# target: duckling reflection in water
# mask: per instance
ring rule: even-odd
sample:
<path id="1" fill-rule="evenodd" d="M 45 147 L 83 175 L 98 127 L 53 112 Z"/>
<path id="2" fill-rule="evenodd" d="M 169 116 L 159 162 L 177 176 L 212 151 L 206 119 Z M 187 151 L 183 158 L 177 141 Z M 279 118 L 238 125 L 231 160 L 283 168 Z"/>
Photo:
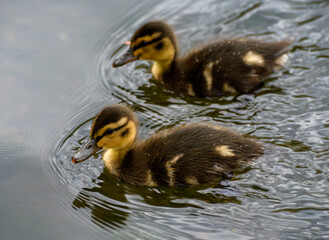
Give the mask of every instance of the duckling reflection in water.
<path id="1" fill-rule="evenodd" d="M 103 156 L 103 160 L 107 169 L 111 174 L 115 175 L 125 182 L 137 185 L 148 186 L 188 186 L 214 182 L 219 180 L 227 173 L 237 168 L 242 164 L 247 163 L 263 154 L 263 148 L 261 144 L 253 140 L 245 138 L 236 133 L 215 124 L 195 124 L 185 125 L 162 131 L 153 135 L 145 141 L 136 141 L 137 131 L 137 121 L 134 112 L 130 109 L 122 105 L 111 105 L 103 109 L 95 118 L 92 124 L 89 141 L 72 158 L 72 163 L 78 163 L 86 160 L 96 152 L 102 149 L 106 150 Z"/>
<path id="2" fill-rule="evenodd" d="M 97 179 L 97 184 L 91 188 L 82 188 L 72 203 L 72 206 L 75 210 L 85 212 L 87 211 L 90 216 L 92 221 L 101 227 L 109 227 L 115 229 L 124 228 L 131 212 L 135 210 L 134 206 L 126 196 L 138 196 L 138 201 L 143 202 L 143 205 L 147 203 L 148 208 L 152 206 L 161 206 L 169 209 L 174 208 L 192 208 L 196 209 L 201 207 L 198 203 L 202 201 L 208 204 L 219 204 L 228 203 L 241 204 L 241 200 L 236 196 L 241 196 L 237 189 L 227 189 L 227 185 L 222 185 L 224 180 L 215 184 L 215 188 L 213 188 L 214 184 L 203 185 L 186 188 L 173 188 L 169 187 L 155 188 L 148 188 L 127 184 L 118 180 L 105 169 L 104 169 Z M 193 202 L 191 199 L 199 200 Z M 204 192 L 205 187 L 208 189 Z M 174 201 L 178 199 L 181 201 Z"/>
<path id="3" fill-rule="evenodd" d="M 189 95 L 203 97 L 210 97 L 228 94 L 246 92 L 255 88 L 261 84 L 261 80 L 271 74 L 274 69 L 278 69 L 282 67 L 288 59 L 287 53 L 291 44 L 294 40 L 292 37 L 278 42 L 264 42 L 242 38 L 222 40 L 205 45 L 198 49 L 193 50 L 185 57 L 178 57 L 178 49 L 175 35 L 171 27 L 161 21 L 155 21 L 147 23 L 138 29 L 134 34 L 131 40 L 129 50 L 123 55 L 113 62 L 113 67 L 118 67 L 130 62 L 140 59 L 153 61 L 152 74 L 157 81 L 163 84 L 165 88 L 178 93 L 183 93 Z"/>

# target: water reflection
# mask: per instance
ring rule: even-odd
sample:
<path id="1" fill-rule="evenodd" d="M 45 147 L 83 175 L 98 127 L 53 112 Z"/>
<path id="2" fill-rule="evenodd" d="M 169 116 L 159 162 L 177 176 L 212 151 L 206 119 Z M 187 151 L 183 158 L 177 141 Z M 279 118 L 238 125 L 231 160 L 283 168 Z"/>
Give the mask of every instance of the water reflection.
<path id="1" fill-rule="evenodd" d="M 89 188 L 82 188 L 72 203 L 72 207 L 76 210 L 87 211 L 94 223 L 104 228 L 108 227 L 113 229 L 122 228 L 126 225 L 129 214 L 133 211 L 144 211 L 143 209 L 146 205 L 147 208 L 154 207 L 160 208 L 162 212 L 169 208 L 191 208 L 202 209 L 200 201 L 210 204 L 223 204 L 227 203 L 242 204 L 238 198 L 239 194 L 237 190 L 229 186 L 230 176 L 228 176 L 219 183 L 215 184 L 209 184 L 190 188 L 182 187 L 175 188 L 165 187 L 150 188 L 148 187 L 134 186 L 120 181 L 110 174 L 105 168 L 98 178 L 96 186 Z M 130 202 L 127 196 L 137 196 L 136 202 Z"/>
<path id="2" fill-rule="evenodd" d="M 109 175 L 107 171 L 103 171 L 103 172 L 98 178 L 99 182 L 98 185 L 92 188 L 83 188 L 72 203 L 73 209 L 79 210 L 80 208 L 89 210 L 88 212 L 93 222 L 102 227 L 106 227 L 115 228 L 117 227 L 122 228 L 125 223 L 127 218 L 129 214 L 129 208 L 123 204 L 129 202 L 125 196 L 125 189 L 120 183 L 115 180 L 113 176 Z M 111 203 L 110 203 L 104 199 L 111 199 Z"/>

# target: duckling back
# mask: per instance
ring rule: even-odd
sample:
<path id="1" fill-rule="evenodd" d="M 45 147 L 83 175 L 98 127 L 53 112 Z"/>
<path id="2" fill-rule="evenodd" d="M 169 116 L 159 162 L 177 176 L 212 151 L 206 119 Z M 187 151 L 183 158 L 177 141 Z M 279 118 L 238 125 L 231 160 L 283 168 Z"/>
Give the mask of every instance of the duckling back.
<path id="1" fill-rule="evenodd" d="M 181 74 L 175 73 L 178 76 L 187 84 L 186 93 L 189 94 L 203 97 L 208 96 L 216 96 L 231 93 L 247 92 L 253 89 L 259 85 L 263 79 L 273 72 L 273 70 L 282 67 L 287 59 L 287 50 L 293 39 L 288 39 L 284 41 L 273 43 L 267 43 L 258 41 L 243 39 L 238 39 L 234 40 L 225 40 L 213 43 L 193 51 L 185 58 L 178 59 L 177 63 L 179 66 Z M 172 83 L 173 88 L 176 83 Z M 173 79 L 168 76 L 167 79 Z"/>

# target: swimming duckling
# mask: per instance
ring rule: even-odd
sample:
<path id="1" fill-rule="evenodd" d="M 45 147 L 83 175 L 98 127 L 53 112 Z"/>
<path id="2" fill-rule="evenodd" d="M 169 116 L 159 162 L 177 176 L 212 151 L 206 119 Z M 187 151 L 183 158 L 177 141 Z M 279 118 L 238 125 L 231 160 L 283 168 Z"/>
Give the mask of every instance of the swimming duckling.
<path id="1" fill-rule="evenodd" d="M 192 51 L 185 57 L 178 57 L 177 54 L 178 49 L 175 35 L 171 27 L 161 20 L 147 23 L 138 29 L 134 34 L 130 43 L 130 47 L 126 53 L 113 62 L 113 67 L 118 67 L 132 61 L 140 59 L 145 60 L 152 60 L 154 63 L 151 70 L 154 77 L 157 81 L 163 84 L 165 88 L 178 93 L 182 93 L 194 96 L 204 97 L 208 96 L 210 97 L 241 92 L 246 92 L 260 85 L 261 79 L 267 76 L 275 69 L 281 68 L 288 58 L 287 52 L 294 39 L 289 38 L 279 42 L 264 42 L 242 38 L 238 39 L 230 39 L 214 42 Z"/>
<path id="2" fill-rule="evenodd" d="M 134 112 L 130 109 L 122 105 L 111 105 L 103 109 L 95 118 L 92 125 L 89 140 L 72 158 L 72 163 L 78 163 L 87 159 L 96 152 L 101 149 L 105 149 L 103 160 L 108 171 L 117 176 L 125 182 L 138 185 L 149 186 L 187 186 L 213 182 L 221 179 L 227 173 L 235 169 L 243 163 L 247 163 L 263 154 L 263 148 L 261 144 L 253 140 L 245 138 L 233 132 L 218 125 L 212 124 L 195 124 L 185 125 L 162 131 L 153 135 L 145 141 L 136 141 L 137 129 L 137 121 Z"/>

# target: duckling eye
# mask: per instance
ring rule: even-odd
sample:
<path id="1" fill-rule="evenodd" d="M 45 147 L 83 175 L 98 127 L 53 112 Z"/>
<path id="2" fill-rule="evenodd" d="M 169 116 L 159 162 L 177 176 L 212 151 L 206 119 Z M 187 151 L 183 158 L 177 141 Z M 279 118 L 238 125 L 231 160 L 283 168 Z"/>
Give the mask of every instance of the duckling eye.
<path id="1" fill-rule="evenodd" d="M 144 46 L 147 45 L 147 42 L 144 40 L 140 42 L 140 46 Z"/>
<path id="2" fill-rule="evenodd" d="M 159 50 L 163 48 L 163 43 L 161 42 L 159 43 L 154 47 Z"/>
<path id="3" fill-rule="evenodd" d="M 105 133 L 107 135 L 109 135 L 113 133 L 114 131 L 114 129 L 107 129 Z"/>

